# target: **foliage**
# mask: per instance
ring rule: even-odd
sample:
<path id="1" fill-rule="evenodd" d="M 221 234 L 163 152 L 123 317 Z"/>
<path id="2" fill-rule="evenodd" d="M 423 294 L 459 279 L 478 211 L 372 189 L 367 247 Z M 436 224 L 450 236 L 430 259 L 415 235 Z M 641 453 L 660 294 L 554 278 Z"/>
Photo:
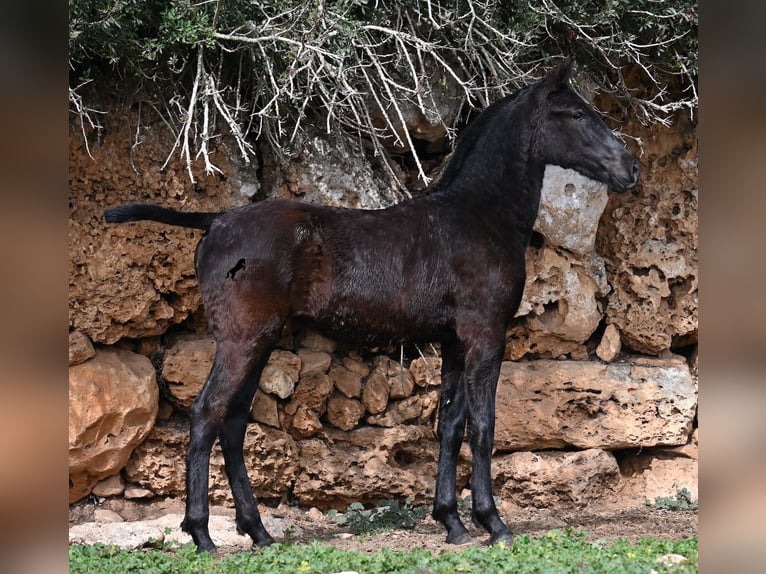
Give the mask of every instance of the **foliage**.
<path id="1" fill-rule="evenodd" d="M 583 532 L 554 530 L 541 537 L 519 536 L 509 548 L 502 544 L 490 547 L 472 546 L 455 551 L 444 551 L 434 554 L 419 548 L 408 551 L 385 548 L 375 553 L 363 553 L 340 550 L 317 542 L 302 546 L 279 544 L 252 552 L 244 552 L 218 558 L 206 554 L 196 555 L 192 546 L 185 546 L 174 553 L 156 551 L 125 551 L 102 545 L 69 547 L 70 574 L 99 572 L 106 574 L 141 572 L 186 574 L 197 573 L 294 573 L 321 574 L 350 570 L 367 573 L 425 573 L 436 574 L 460 572 L 466 573 L 505 572 L 520 574 L 545 573 L 551 574 L 578 573 L 597 574 L 667 572 L 686 574 L 698 572 L 698 547 L 696 537 L 681 541 L 666 541 L 647 538 L 635 544 L 622 540 L 609 543 L 603 541 L 587 542 Z M 678 554 L 688 559 L 679 565 L 667 567 L 657 562 L 658 558 L 667 554 Z"/>
<path id="2" fill-rule="evenodd" d="M 378 507 L 366 510 L 362 504 L 357 502 L 350 504 L 345 514 L 331 510 L 328 514 L 329 518 L 339 525 L 344 525 L 352 534 L 365 534 L 394 529 L 411 529 L 426 516 L 426 507 L 412 505 L 412 499 L 408 497 L 403 506 L 396 500 L 382 500 Z"/>
<path id="3" fill-rule="evenodd" d="M 651 506 L 659 509 L 672 510 L 698 510 L 698 501 L 692 500 L 691 494 L 688 489 L 684 488 L 677 492 L 675 497 L 657 497 L 653 503 L 647 500 L 646 502 L 647 506 Z"/>
<path id="4" fill-rule="evenodd" d="M 87 85 L 103 82 L 150 99 L 177 134 L 181 153 L 190 165 L 196 153 L 204 158 L 207 172 L 216 171 L 207 146 L 222 130 L 233 136 L 245 161 L 253 154 L 250 135 L 266 137 L 276 151 L 287 150 L 308 124 L 323 125 L 327 131 L 343 129 L 371 141 L 377 154 L 387 159 L 380 138 L 389 138 L 412 153 L 421 179 L 427 180 L 413 138 L 403 127 L 408 109 L 415 108 L 434 124 L 443 120 L 438 107 L 445 98 L 481 108 L 538 77 L 564 53 L 574 54 L 590 87 L 615 94 L 645 122 L 666 121 L 679 109 L 697 109 L 697 3 L 687 0 L 576 0 L 571 2 L 472 0 L 69 0 L 69 17 L 70 103 L 83 125 L 99 125 L 82 99 Z M 625 74 L 629 70 L 640 77 L 638 82 Z M 445 125 L 451 135 L 454 125 Z"/>

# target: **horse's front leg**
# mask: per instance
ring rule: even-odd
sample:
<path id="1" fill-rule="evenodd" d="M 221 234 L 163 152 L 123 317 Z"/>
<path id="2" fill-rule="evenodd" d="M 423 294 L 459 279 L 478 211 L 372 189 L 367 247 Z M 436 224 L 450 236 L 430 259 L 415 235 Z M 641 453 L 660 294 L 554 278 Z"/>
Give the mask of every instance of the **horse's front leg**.
<path id="1" fill-rule="evenodd" d="M 442 367 L 438 427 L 437 432 L 440 443 L 440 449 L 432 516 L 447 528 L 447 543 L 462 544 L 470 542 L 470 537 L 458 514 L 456 490 L 456 473 L 458 457 L 464 434 L 466 413 L 465 390 L 463 382 L 463 362 L 462 351 L 457 343 L 442 345 Z"/>
<path id="2" fill-rule="evenodd" d="M 471 480 L 472 502 L 472 516 L 475 524 L 482 526 L 490 533 L 490 543 L 494 544 L 503 541 L 508 542 L 512 541 L 512 533 L 500 518 L 493 498 L 491 468 L 491 458 L 494 438 L 495 416 L 495 397 L 500 368 L 504 352 L 504 344 L 496 337 L 476 340 L 466 353 L 466 364 L 465 379 L 468 413 L 468 437 L 472 452 L 472 471 Z"/>

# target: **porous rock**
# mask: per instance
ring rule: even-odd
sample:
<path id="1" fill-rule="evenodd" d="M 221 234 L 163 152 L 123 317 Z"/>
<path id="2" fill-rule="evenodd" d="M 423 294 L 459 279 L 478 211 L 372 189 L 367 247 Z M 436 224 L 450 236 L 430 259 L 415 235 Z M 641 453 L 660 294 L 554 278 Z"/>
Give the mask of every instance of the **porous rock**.
<path id="1" fill-rule="evenodd" d="M 544 236 L 546 244 L 553 247 L 561 247 L 581 256 L 593 251 L 599 222 L 608 200 L 606 184 L 591 179 L 574 170 L 548 164 L 545 169 L 538 215 L 533 228 Z"/>
<path id="2" fill-rule="evenodd" d="M 615 326 L 609 323 L 606 327 L 600 342 L 596 349 L 596 355 L 602 360 L 608 363 L 613 361 L 621 351 L 621 342 L 619 332 Z"/>
<path id="3" fill-rule="evenodd" d="M 643 361 L 637 360 L 607 364 L 593 361 L 561 361 L 543 360 L 519 363 L 502 362 L 497 394 L 495 447 L 501 451 L 533 450 L 566 447 L 612 449 L 686 444 L 691 433 L 697 404 L 697 392 L 687 365 L 682 359 Z"/>
<path id="4" fill-rule="evenodd" d="M 300 356 L 286 350 L 275 349 L 271 354 L 266 365 L 263 370 L 260 377 L 259 386 L 262 391 L 278 396 L 280 398 L 285 399 L 291 396 L 299 379 L 303 366 L 303 362 Z"/>
<path id="5" fill-rule="evenodd" d="M 86 496 L 100 480 L 118 473 L 126 464 L 133 450 L 142 442 L 154 425 L 157 412 L 159 395 L 155 371 L 150 361 L 144 356 L 125 350 L 115 349 L 98 349 L 92 359 L 69 368 L 69 502 L 74 502 Z"/>
<path id="6" fill-rule="evenodd" d="M 433 495 L 433 486 L 438 456 L 438 445 L 430 428 L 422 426 L 402 426 L 393 428 L 363 427 L 347 432 L 326 428 L 314 438 L 300 441 L 300 471 L 295 481 L 294 495 L 301 504 L 318 507 L 323 510 L 330 508 L 343 510 L 352 502 L 377 502 L 383 499 L 411 496 L 416 503 L 427 502 Z"/>
<path id="7" fill-rule="evenodd" d="M 76 330 L 69 333 L 69 364 L 70 366 L 84 362 L 95 355 L 95 351 L 91 341 L 85 334 Z"/>
<path id="8" fill-rule="evenodd" d="M 606 310 L 607 320 L 620 330 L 623 345 L 639 353 L 658 355 L 669 348 L 694 344 L 697 340 L 698 318 L 698 186 L 697 143 L 693 124 L 680 117 L 678 124 L 672 128 L 658 126 L 650 130 L 635 123 L 626 128 L 643 141 L 642 174 L 636 193 L 611 194 L 597 236 L 596 248 L 606 259 L 612 290 Z"/>
<path id="9" fill-rule="evenodd" d="M 430 385 L 441 385 L 441 357 L 428 356 L 426 357 L 419 357 L 411 361 L 409 369 L 414 382 L 419 387 L 426 387 Z"/>
<path id="10" fill-rule="evenodd" d="M 215 354 L 216 344 L 213 336 L 188 334 L 177 337 L 167 350 L 163 359 L 162 376 L 168 384 L 168 391 L 175 400 L 175 404 L 186 412 L 200 392 L 211 370 Z"/>
<path id="11" fill-rule="evenodd" d="M 595 253 L 581 256 L 543 245 L 541 248 L 528 247 L 526 263 L 527 275 L 523 297 L 516 315 L 517 319 L 509 330 L 506 347 L 506 358 L 516 360 L 530 354 L 540 358 L 555 358 L 578 351 L 598 327 L 603 311 L 599 299 L 610 292 L 603 260 Z"/>
<path id="12" fill-rule="evenodd" d="M 365 409 L 361 402 L 353 398 L 350 398 L 340 393 L 334 393 L 328 400 L 327 404 L 326 415 L 328 422 L 341 430 L 348 431 L 356 427 L 365 412 Z"/>
<path id="13" fill-rule="evenodd" d="M 179 497 L 185 496 L 185 458 L 188 451 L 189 437 L 188 423 L 177 420 L 172 420 L 156 426 L 141 446 L 134 451 L 125 469 L 126 480 L 149 490 L 155 495 Z M 247 425 L 244 444 L 245 464 L 256 496 L 271 498 L 278 497 L 288 489 L 298 470 L 298 449 L 292 437 L 285 432 L 255 423 Z M 225 472 L 223 455 L 217 440 L 211 453 L 210 476 L 210 499 L 215 502 L 231 502 L 232 498 Z"/>
<path id="14" fill-rule="evenodd" d="M 93 342 L 111 344 L 122 338 L 138 338 L 162 334 L 167 328 L 188 318 L 201 305 L 194 267 L 194 251 L 203 231 L 164 225 L 152 222 L 107 224 L 102 216 L 104 208 L 123 203 L 143 201 L 191 211 L 220 211 L 247 203 L 248 199 L 241 194 L 235 177 L 219 178 L 216 173 L 205 174 L 204 162 L 195 162 L 192 167 L 197 186 L 190 180 L 183 160 L 178 154 L 171 156 L 165 167 L 162 160 L 173 147 L 175 136 L 158 116 L 146 111 L 139 118 L 134 111 L 104 103 L 103 107 L 112 119 L 107 130 L 89 134 L 89 146 L 83 139 L 81 125 L 75 120 L 70 124 L 69 153 L 69 327 L 84 332 Z M 227 158 L 232 157 L 221 140 L 209 142 L 209 148 L 218 166 L 226 173 L 234 175 L 237 170 Z M 122 117 L 133 117 L 137 121 L 118 121 Z"/>
<path id="15" fill-rule="evenodd" d="M 620 483 L 620 472 L 616 459 L 611 453 L 598 449 L 588 449 L 574 452 L 519 452 L 508 455 L 501 455 L 493 458 L 493 481 L 496 492 L 503 500 L 510 500 L 520 506 L 531 506 L 543 508 L 560 507 L 582 507 L 592 502 L 602 500 L 607 495 L 613 493 Z"/>

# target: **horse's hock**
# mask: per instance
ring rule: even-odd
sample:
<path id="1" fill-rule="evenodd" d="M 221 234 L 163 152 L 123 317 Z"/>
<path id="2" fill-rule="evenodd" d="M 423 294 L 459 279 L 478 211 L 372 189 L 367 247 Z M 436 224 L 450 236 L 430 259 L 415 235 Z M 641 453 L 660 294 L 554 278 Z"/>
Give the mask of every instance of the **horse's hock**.
<path id="1" fill-rule="evenodd" d="M 680 120 L 677 128 L 626 128 L 644 141 L 642 182 L 636 193 L 606 197 L 605 188 L 567 170 L 549 170 L 537 227 L 542 239 L 528 249 L 526 295 L 509 335 L 505 356 L 521 363 L 504 362 L 499 386 L 494 474 L 497 491 L 518 505 L 583 504 L 630 494 L 637 503 L 687 487 L 696 496 L 696 442 L 692 439 L 696 409 L 696 384 L 686 361 L 668 351 L 687 351 L 697 342 L 697 197 L 696 138 L 693 128 Z M 226 176 L 213 178 L 196 172 L 198 186 L 192 186 L 178 160 L 160 173 L 157 158 L 165 158 L 169 138 L 158 124 L 147 124 L 142 144 L 132 149 L 133 135 L 122 113 L 112 113 L 112 128 L 98 145 L 91 141 L 91 160 L 76 129 L 70 139 L 70 501 L 81 499 L 100 481 L 118 474 L 146 496 L 182 496 L 188 407 L 206 377 L 215 344 L 208 335 L 194 275 L 193 256 L 200 232 L 143 225 L 106 227 L 99 216 L 105 205 L 132 200 L 158 201 L 188 209 L 219 210 L 247 203 L 254 188 L 273 196 L 306 195 L 305 183 L 321 172 L 323 181 L 334 181 L 332 204 L 356 206 L 385 200 L 380 176 L 359 154 L 336 154 L 332 145 L 310 144 L 326 152 L 305 154 L 305 158 L 259 182 L 254 167 L 243 167 L 221 143 L 217 158 Z M 431 498 L 438 446 L 434 434 L 439 382 L 439 357 L 430 348 L 400 364 L 397 356 L 361 354 L 312 334 L 286 332 L 257 391 L 246 441 L 246 458 L 256 496 L 280 498 L 290 491 L 300 503 L 323 508 L 408 496 L 424 503 Z M 616 328 L 623 351 L 610 366 L 594 357 L 606 323 Z M 212 499 L 231 501 L 218 450 L 211 466 Z M 462 450 L 457 487 L 466 487 L 470 474 L 470 452 Z M 574 477 L 558 480 L 563 468 L 574 469 Z M 358 189 L 373 189 L 374 198 L 360 198 Z M 115 356 L 135 367 L 116 366 Z M 99 418 L 97 426 L 77 413 Z"/>

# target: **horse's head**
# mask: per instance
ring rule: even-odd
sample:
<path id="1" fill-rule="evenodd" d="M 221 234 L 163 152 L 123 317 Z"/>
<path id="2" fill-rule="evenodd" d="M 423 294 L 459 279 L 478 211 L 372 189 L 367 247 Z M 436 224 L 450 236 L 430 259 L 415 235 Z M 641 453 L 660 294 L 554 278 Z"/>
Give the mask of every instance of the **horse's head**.
<path id="1" fill-rule="evenodd" d="M 570 81 L 573 61 L 569 58 L 538 84 L 536 97 L 542 110 L 542 122 L 538 142 L 540 156 L 547 163 L 575 170 L 588 177 L 605 183 L 617 191 L 624 191 L 634 186 L 637 182 L 640 170 L 638 161 L 628 152 L 608 127 L 598 112 L 571 88 Z"/>

